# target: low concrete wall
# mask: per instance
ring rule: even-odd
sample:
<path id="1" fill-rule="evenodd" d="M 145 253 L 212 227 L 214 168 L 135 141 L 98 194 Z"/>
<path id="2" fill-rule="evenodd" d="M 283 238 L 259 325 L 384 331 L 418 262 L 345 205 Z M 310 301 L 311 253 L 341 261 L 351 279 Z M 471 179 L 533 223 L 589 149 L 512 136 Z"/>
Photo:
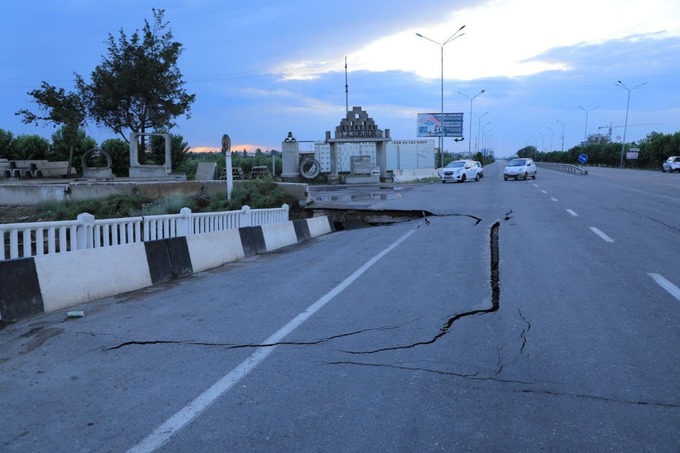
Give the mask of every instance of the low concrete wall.
<path id="1" fill-rule="evenodd" d="M 132 194 L 137 192 L 146 197 L 156 199 L 172 193 L 179 193 L 186 196 L 192 196 L 204 193 L 210 196 L 221 195 L 226 196 L 226 181 L 135 181 L 125 180 L 101 182 L 82 181 L 66 182 L 55 182 L 11 182 L 0 184 L 0 204 L 16 206 L 25 205 L 35 205 L 46 202 L 55 202 L 73 200 L 84 200 L 105 198 L 114 195 Z M 310 201 L 308 184 L 286 183 L 277 183 L 282 190 L 293 197 L 303 206 Z M 234 181 L 235 185 L 246 181 Z"/>
<path id="2" fill-rule="evenodd" d="M 121 246 L 114 246 L 4 261 L 0 261 L 0 320 L 11 322 L 39 313 L 60 310 L 86 302 L 113 296 L 171 280 L 219 266 L 258 253 L 265 253 L 335 231 L 332 218 L 326 216 L 309 219 L 188 236 Z"/>

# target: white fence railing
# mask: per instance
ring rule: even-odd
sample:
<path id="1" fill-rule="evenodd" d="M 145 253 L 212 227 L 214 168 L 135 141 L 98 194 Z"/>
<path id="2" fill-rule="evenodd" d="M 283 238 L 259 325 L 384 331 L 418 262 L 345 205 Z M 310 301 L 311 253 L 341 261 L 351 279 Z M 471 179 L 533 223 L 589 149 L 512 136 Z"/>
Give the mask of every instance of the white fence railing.
<path id="1" fill-rule="evenodd" d="M 227 211 L 203 213 L 194 213 L 188 208 L 182 208 L 179 214 L 161 215 L 112 219 L 96 219 L 93 215 L 86 213 L 80 214 L 76 220 L 28 223 L 0 224 L 0 260 L 22 258 L 84 249 L 106 247 L 238 228 L 285 222 L 289 220 L 289 206 L 284 204 L 281 208 L 261 209 L 250 209 L 247 205 L 238 211 Z"/>

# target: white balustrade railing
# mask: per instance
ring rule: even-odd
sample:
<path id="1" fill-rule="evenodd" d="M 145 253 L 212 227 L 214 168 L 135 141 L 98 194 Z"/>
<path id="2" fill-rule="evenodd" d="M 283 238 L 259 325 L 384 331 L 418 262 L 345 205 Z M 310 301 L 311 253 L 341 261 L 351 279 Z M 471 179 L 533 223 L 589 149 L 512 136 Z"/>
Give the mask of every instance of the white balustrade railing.
<path id="1" fill-rule="evenodd" d="M 250 209 L 247 205 L 238 211 L 228 211 L 201 213 L 194 213 L 188 208 L 182 208 L 179 214 L 161 215 L 112 219 L 97 219 L 89 213 L 80 214 L 76 220 L 47 222 L 0 224 L 0 260 L 14 259 L 86 249 L 114 246 L 238 228 L 285 222 L 289 220 L 289 206 L 284 204 L 281 208 L 263 209 Z"/>

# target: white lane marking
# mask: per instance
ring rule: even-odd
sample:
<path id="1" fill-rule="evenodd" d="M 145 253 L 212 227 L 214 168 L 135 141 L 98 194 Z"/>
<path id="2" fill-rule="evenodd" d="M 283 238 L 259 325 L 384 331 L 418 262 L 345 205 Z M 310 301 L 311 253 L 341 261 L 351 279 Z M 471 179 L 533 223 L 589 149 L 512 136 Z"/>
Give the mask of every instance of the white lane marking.
<path id="1" fill-rule="evenodd" d="M 606 241 L 607 242 L 613 243 L 615 241 L 612 239 L 596 227 L 590 227 L 591 232 L 592 231 L 602 239 Z"/>
<path id="2" fill-rule="evenodd" d="M 547 194 L 547 191 L 543 190 L 541 190 L 542 193 Z"/>
<path id="3" fill-rule="evenodd" d="M 535 183 L 534 184 L 533 183 L 534 187 L 539 187 L 539 185 Z"/>
<path id="4" fill-rule="evenodd" d="M 555 202 L 559 201 L 558 200 L 557 198 L 551 197 L 551 200 Z"/>
<path id="5" fill-rule="evenodd" d="M 571 215 L 575 217 L 579 216 L 576 212 L 570 209 L 566 209 L 567 212 Z"/>
<path id="6" fill-rule="evenodd" d="M 655 280 L 655 282 L 669 293 L 679 301 L 680 301 L 680 288 L 679 288 L 659 274 L 655 273 L 647 273 L 651 278 Z"/>
<path id="7" fill-rule="evenodd" d="M 259 348 L 234 369 L 223 377 L 204 392 L 171 417 L 138 444 L 127 452 L 151 452 L 163 446 L 170 438 L 187 425 L 204 411 L 216 400 L 251 372 L 275 350 L 277 346 L 264 346 Z M 366 263 L 328 293 L 315 302 L 263 342 L 263 344 L 276 344 L 295 330 L 314 314 L 355 281 L 378 261 L 404 241 L 417 230 L 415 229 L 407 233 Z"/>

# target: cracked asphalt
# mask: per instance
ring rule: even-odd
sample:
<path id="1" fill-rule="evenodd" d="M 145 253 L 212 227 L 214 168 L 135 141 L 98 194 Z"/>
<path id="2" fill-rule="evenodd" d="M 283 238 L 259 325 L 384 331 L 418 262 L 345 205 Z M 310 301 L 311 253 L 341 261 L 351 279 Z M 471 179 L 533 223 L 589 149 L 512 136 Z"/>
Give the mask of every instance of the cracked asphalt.
<path id="1" fill-rule="evenodd" d="M 617 203 L 616 173 L 582 179 L 542 171 L 536 181 L 502 182 L 501 165 L 494 165 L 480 183 L 411 185 L 392 188 L 356 188 L 353 206 L 344 195 L 335 201 L 325 188 L 319 209 L 370 210 L 382 216 L 381 226 L 341 231 L 264 256 L 257 256 L 170 283 L 79 306 L 86 316 L 67 320 L 65 311 L 33 317 L 0 330 L 0 445 L 3 451 L 680 451 L 680 360 L 680 303 L 653 282 L 648 271 L 670 276 L 680 262 L 670 250 L 629 240 L 642 230 L 677 242 L 677 219 L 653 203 L 669 202 L 667 192 L 660 197 L 640 179 L 625 182 L 639 190 Z M 389 222 L 383 214 L 394 209 L 413 213 L 412 219 Z M 594 224 L 616 238 L 613 244 L 604 242 L 588 229 Z M 619 231 L 611 212 L 635 213 Z M 579 210 L 580 219 L 564 213 L 564 208 Z"/>

